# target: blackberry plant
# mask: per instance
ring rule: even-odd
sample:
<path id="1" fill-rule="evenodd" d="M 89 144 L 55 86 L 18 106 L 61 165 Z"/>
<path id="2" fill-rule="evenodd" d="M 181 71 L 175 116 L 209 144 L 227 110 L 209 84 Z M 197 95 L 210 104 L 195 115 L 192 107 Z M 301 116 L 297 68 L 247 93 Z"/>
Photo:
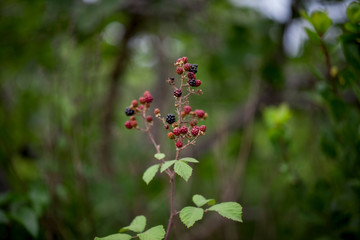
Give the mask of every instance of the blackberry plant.
<path id="1" fill-rule="evenodd" d="M 143 96 L 139 97 L 139 101 L 133 100 L 130 106 L 126 108 L 125 113 L 130 119 L 124 123 L 127 129 L 135 129 L 147 134 L 156 151 L 154 157 L 158 162 L 152 165 L 146 169 L 142 177 L 146 184 L 150 183 L 157 173 L 169 175 L 170 183 L 170 201 L 169 205 L 170 209 L 168 223 L 166 230 L 162 225 L 155 226 L 145 231 L 146 223 L 146 217 L 142 215 L 135 217 L 129 226 L 121 228 L 118 233 L 101 238 L 96 237 L 95 240 L 128 240 L 132 238 L 138 238 L 141 240 L 154 240 L 169 239 L 169 235 L 172 228 L 174 219 L 178 214 L 180 219 L 188 228 L 192 227 L 195 223 L 203 218 L 204 213 L 211 211 L 215 211 L 222 216 L 235 221 L 242 222 L 242 208 L 240 204 L 235 202 L 225 202 L 216 204 L 215 199 L 208 199 L 199 194 L 195 194 L 192 199 L 196 206 L 187 206 L 178 211 L 174 204 L 175 192 L 175 178 L 177 174 L 187 182 L 191 176 L 193 169 L 190 164 L 195 164 L 200 162 L 192 157 L 185 157 L 181 158 L 181 152 L 191 145 L 195 145 L 199 137 L 205 135 L 206 129 L 205 125 L 198 126 L 198 123 L 207 119 L 208 115 L 204 110 L 200 109 L 192 110 L 190 103 L 190 96 L 203 94 L 202 90 L 198 88 L 201 84 L 200 80 L 196 78 L 198 64 L 190 64 L 187 57 L 182 57 L 175 62 L 176 72 L 180 77 L 177 84 L 174 77 L 169 77 L 167 81 L 170 86 L 174 88 L 174 103 L 176 115 L 170 113 L 163 117 L 159 108 L 155 108 L 154 112 L 154 116 L 161 121 L 167 133 L 168 138 L 175 143 L 175 159 L 167 160 L 165 154 L 161 152 L 160 147 L 157 143 L 150 130 L 153 125 L 153 116 L 149 114 L 149 111 L 153 98 L 149 91 L 145 91 Z M 143 128 L 138 125 L 137 118 L 142 120 Z M 131 232 L 134 234 L 124 233 L 126 232 Z"/>

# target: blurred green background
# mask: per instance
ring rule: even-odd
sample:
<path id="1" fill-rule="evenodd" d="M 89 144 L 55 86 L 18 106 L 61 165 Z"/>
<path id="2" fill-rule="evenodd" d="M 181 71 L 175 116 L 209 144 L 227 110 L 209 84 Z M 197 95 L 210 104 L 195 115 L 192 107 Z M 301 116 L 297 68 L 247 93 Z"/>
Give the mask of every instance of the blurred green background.
<path id="1" fill-rule="evenodd" d="M 176 210 L 191 203 L 191 196 L 197 194 L 223 201 L 238 201 L 243 207 L 243 224 L 236 223 L 208 214 L 189 231 L 177 218 L 170 239 L 360 239 L 360 46 L 360 12 L 356 6 L 350 11 L 345 9 L 351 1 L 260 0 L 256 1 L 238 0 L 219 1 L 207 0 L 2 0 L 0 8 L 0 239 L 35 239 L 58 240 L 92 239 L 96 236 L 106 236 L 127 225 L 137 215 L 144 214 L 148 219 L 148 226 L 167 225 L 169 184 L 166 176 L 157 176 L 147 187 L 141 178 L 144 170 L 156 161 L 152 144 L 142 133 L 124 128 L 125 108 L 147 89 L 155 96 L 153 105 L 165 112 L 173 112 L 171 88 L 164 82 L 168 77 L 176 75 L 173 64 L 178 57 L 187 56 L 190 62 L 199 65 L 197 77 L 202 80 L 203 96 L 192 96 L 192 106 L 208 111 L 207 132 L 184 156 L 193 156 L 200 161 L 188 183 L 176 178 Z M 321 41 L 315 37 L 308 39 L 303 27 L 313 28 L 310 23 L 300 17 L 300 10 L 310 13 L 316 10 L 326 10 L 333 22 Z M 152 130 L 170 160 L 174 156 L 174 148 L 160 122 Z M 328 50 L 330 66 L 326 64 L 322 46 Z"/>

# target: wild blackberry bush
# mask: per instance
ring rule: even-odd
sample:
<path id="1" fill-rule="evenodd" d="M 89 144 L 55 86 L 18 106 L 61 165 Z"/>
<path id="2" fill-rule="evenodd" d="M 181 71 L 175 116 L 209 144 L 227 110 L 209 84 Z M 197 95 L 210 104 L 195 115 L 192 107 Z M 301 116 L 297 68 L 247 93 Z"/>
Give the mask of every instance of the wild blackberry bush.
<path id="1" fill-rule="evenodd" d="M 192 110 L 189 98 L 193 95 L 202 95 L 203 93 L 199 86 L 203 83 L 196 77 L 198 65 L 189 63 L 187 57 L 182 57 L 175 62 L 176 72 L 179 76 L 178 83 L 173 76 L 167 79 L 167 83 L 173 88 L 175 113 L 168 113 L 163 116 L 159 108 L 155 108 L 154 115 L 164 126 L 170 141 L 174 141 L 175 151 L 175 159 L 171 160 L 166 160 L 165 154 L 161 152 L 160 148 L 149 129 L 153 126 L 153 117 L 149 112 L 153 97 L 149 91 L 145 91 L 143 96 L 139 97 L 139 101 L 132 100 L 131 105 L 125 109 L 125 113 L 130 119 L 124 123 L 127 129 L 135 129 L 147 134 L 156 150 L 154 157 L 159 161 L 146 169 L 142 177 L 146 184 L 150 183 L 157 173 L 163 174 L 167 174 L 170 180 L 170 201 L 169 205 L 170 209 L 168 224 L 166 229 L 161 225 L 153 227 L 145 231 L 146 223 L 146 219 L 143 215 L 135 217 L 129 226 L 121 228 L 118 233 L 102 238 L 94 238 L 100 240 L 128 240 L 132 238 L 138 238 L 142 240 L 154 240 L 169 239 L 169 234 L 173 225 L 173 219 L 178 215 L 183 223 L 189 228 L 203 218 L 204 213 L 214 211 L 227 218 L 235 221 L 242 222 L 242 209 L 241 205 L 235 202 L 225 202 L 217 204 L 214 199 L 207 199 L 201 195 L 195 194 L 192 199 L 196 206 L 187 206 L 178 211 L 174 205 L 175 187 L 175 178 L 177 174 L 187 182 L 191 176 L 193 169 L 190 164 L 200 163 L 196 159 L 189 157 L 180 158 L 181 152 L 191 145 L 195 145 L 199 137 L 205 135 L 206 129 L 205 125 L 198 126 L 199 123 L 207 119 L 208 115 L 204 110 L 200 109 Z M 138 119 L 143 122 L 142 127 L 138 126 Z M 132 232 L 132 234 L 123 232 Z"/>

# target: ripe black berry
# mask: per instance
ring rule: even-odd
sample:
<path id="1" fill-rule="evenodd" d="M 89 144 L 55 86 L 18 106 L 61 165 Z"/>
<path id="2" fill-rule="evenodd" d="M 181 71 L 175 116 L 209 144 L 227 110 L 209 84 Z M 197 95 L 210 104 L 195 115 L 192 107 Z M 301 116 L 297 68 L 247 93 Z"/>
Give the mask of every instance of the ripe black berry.
<path id="1" fill-rule="evenodd" d="M 189 85 L 193 87 L 197 86 L 196 85 L 196 80 L 194 79 L 189 79 L 188 82 Z"/>
<path id="2" fill-rule="evenodd" d="M 198 65 L 196 64 L 192 64 L 190 69 L 189 72 L 191 72 L 195 74 L 197 73 L 197 69 Z"/>
<path id="3" fill-rule="evenodd" d="M 126 108 L 125 112 L 126 116 L 130 116 L 134 115 L 135 112 L 133 112 L 135 111 L 129 108 Z"/>
<path id="4" fill-rule="evenodd" d="M 177 90 L 174 90 L 174 96 L 177 97 L 181 97 L 182 93 L 183 92 L 179 89 L 175 89 Z"/>
<path id="5" fill-rule="evenodd" d="M 176 120 L 174 115 L 172 114 L 168 114 L 166 118 L 166 122 L 170 124 L 174 123 Z"/>

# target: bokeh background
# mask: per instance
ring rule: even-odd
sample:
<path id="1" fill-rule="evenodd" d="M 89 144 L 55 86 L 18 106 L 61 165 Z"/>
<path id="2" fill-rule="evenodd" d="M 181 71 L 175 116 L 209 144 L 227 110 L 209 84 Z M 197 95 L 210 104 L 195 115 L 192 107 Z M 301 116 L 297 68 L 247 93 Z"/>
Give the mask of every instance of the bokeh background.
<path id="1" fill-rule="evenodd" d="M 170 239 L 360 239 L 360 180 L 359 41 L 347 45 L 339 40 L 346 32 L 344 25 L 347 21 L 346 8 L 352 1 L 288 0 L 230 0 L 226 1 L 204 0 L 1 0 L 0 8 L 0 239 L 32 239 L 61 240 L 90 239 L 115 233 L 138 215 L 146 215 L 149 226 L 167 225 L 169 184 L 166 176 L 158 175 L 148 186 L 140 179 L 145 169 L 156 161 L 153 157 L 155 151 L 150 141 L 140 132 L 124 128 L 126 106 L 148 89 L 154 96 L 153 107 L 159 107 L 164 113 L 173 112 L 172 90 L 164 81 L 170 76 L 176 75 L 173 64 L 178 57 L 187 56 L 190 62 L 199 65 L 197 77 L 202 80 L 203 96 L 192 96 L 192 106 L 208 111 L 207 132 L 184 156 L 193 156 L 199 160 L 188 184 L 178 178 L 176 182 L 176 209 L 189 205 L 193 194 L 199 194 L 222 201 L 238 201 L 243 207 L 243 223 L 234 223 L 208 214 L 189 231 L 177 218 Z M 316 10 L 325 10 L 333 22 L 323 38 L 329 53 L 332 69 L 328 69 L 321 46 L 309 40 L 304 28 L 312 25 L 300 17 L 301 9 L 310 14 Z M 153 133 L 169 159 L 174 158 L 174 147 L 160 123 L 155 121 Z M 327 78 L 335 82 L 337 91 L 331 91 Z"/>

